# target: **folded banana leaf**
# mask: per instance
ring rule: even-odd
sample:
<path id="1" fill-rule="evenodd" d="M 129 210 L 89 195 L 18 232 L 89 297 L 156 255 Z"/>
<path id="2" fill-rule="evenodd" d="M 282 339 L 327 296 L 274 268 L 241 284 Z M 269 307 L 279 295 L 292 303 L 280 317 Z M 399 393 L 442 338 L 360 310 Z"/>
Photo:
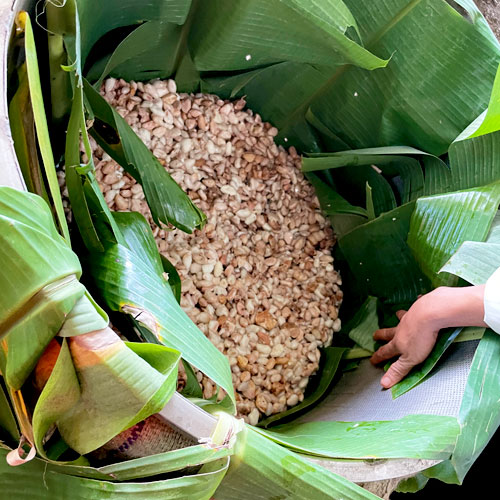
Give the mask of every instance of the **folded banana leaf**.
<path id="1" fill-rule="evenodd" d="M 109 328 L 107 316 L 93 300 L 78 279 L 82 271 L 77 257 L 56 230 L 49 207 L 44 200 L 35 195 L 0 186 L 0 245 L 3 265 L 0 271 L 0 282 L 2 286 L 2 335 L 0 369 L 18 416 L 24 415 L 22 431 L 41 456 L 45 456 L 44 437 L 55 424 L 63 440 L 80 455 L 94 450 L 122 431 L 162 409 L 175 390 L 179 352 L 163 346 L 148 344 L 126 344 Z M 23 386 L 36 365 L 39 372 L 48 372 L 47 379 L 33 409 L 31 422 L 30 408 L 23 404 Z M 54 365 L 47 356 L 47 348 L 56 335 L 62 340 L 55 345 Z"/>

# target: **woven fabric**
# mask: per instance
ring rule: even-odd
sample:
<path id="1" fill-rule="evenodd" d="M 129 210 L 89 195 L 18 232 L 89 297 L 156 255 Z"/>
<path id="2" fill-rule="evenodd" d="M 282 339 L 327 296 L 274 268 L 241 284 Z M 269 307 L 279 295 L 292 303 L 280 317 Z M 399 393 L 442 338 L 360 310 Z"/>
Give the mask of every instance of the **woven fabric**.
<path id="1" fill-rule="evenodd" d="M 300 422 L 323 421 L 356 421 L 395 420 L 411 414 L 425 414 L 457 416 L 462 399 L 473 356 L 478 343 L 477 341 L 469 341 L 451 346 L 428 379 L 394 401 L 390 390 L 383 390 L 379 384 L 383 373 L 382 369 L 373 367 L 368 360 L 362 361 L 358 369 L 346 373 L 328 396 L 315 408 L 299 419 Z"/>
<path id="2" fill-rule="evenodd" d="M 109 460 L 124 460 L 143 457 L 164 452 L 187 447 L 197 443 L 194 440 L 187 437 L 171 427 L 163 421 L 153 415 L 145 420 L 126 430 L 121 433 L 104 445 L 99 451 L 99 458 Z"/>

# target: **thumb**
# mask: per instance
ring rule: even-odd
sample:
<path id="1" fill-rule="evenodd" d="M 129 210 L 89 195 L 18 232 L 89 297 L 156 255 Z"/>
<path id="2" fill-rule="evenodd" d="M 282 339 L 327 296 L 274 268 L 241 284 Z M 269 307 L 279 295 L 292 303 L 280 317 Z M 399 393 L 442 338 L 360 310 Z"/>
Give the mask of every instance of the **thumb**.
<path id="1" fill-rule="evenodd" d="M 400 381 L 410 372 L 414 365 L 411 361 L 401 356 L 397 361 L 392 364 L 386 373 L 381 380 L 381 385 L 386 389 L 390 388 L 394 385 Z"/>

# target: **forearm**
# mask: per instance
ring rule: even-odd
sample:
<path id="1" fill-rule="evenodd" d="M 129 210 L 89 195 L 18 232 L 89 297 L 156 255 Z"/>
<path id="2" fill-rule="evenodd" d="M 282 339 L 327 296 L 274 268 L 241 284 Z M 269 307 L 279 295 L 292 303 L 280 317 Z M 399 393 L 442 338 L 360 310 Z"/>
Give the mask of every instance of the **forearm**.
<path id="1" fill-rule="evenodd" d="M 488 326 L 484 321 L 484 295 L 485 285 L 480 285 L 476 286 L 460 287 L 455 288 L 447 287 L 440 287 L 419 299 L 413 306 L 417 308 L 417 313 L 426 317 L 430 328 L 437 330 L 448 327 L 471 326 Z"/>

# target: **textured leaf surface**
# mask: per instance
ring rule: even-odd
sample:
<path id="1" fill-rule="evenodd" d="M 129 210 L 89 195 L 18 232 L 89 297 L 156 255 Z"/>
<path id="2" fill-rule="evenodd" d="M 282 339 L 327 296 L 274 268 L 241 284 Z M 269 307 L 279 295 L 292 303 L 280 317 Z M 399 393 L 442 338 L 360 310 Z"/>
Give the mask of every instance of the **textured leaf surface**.
<path id="1" fill-rule="evenodd" d="M 20 12 L 18 16 L 18 22 L 20 26 L 25 32 L 26 67 L 27 71 L 29 89 L 38 144 L 44 167 L 44 169 L 56 215 L 58 226 L 68 245 L 70 244 L 69 232 L 61 198 L 59 186 L 56 174 L 54 159 L 52 150 L 47 121 L 38 65 L 37 53 L 34 36 L 29 16 L 26 12 Z"/>
<path id="2" fill-rule="evenodd" d="M 312 114 L 335 134 L 345 139 L 352 148 L 407 144 L 434 154 L 442 154 L 465 126 L 486 107 L 499 59 L 499 44 L 479 26 L 470 23 L 460 16 L 444 1 L 426 0 L 390 0 L 381 2 L 361 3 L 354 0 L 346 0 L 346 4 L 356 19 L 365 47 L 383 58 L 392 56 L 386 71 L 376 71 L 369 73 L 354 67 L 344 67 L 333 84 L 311 106 Z M 439 99 L 428 100 L 424 96 L 439 96 Z M 453 80 L 453 89 L 449 88 L 450 76 Z M 425 81 L 421 79 L 421 74 L 427 74 Z M 454 68 L 452 78 L 449 69 Z M 414 86 L 418 80 L 418 91 Z M 483 76 L 476 81 L 480 72 Z"/>
<path id="3" fill-rule="evenodd" d="M 495 432 L 500 423 L 500 403 L 498 399 L 498 394 L 500 390 L 500 336 L 488 329 L 481 341 L 474 357 L 459 413 L 459 421 L 461 425 L 461 432 L 451 460 L 461 481 Z"/>
<path id="4" fill-rule="evenodd" d="M 500 67 L 494 82 L 488 109 L 469 125 L 451 145 L 449 151 L 450 163 L 452 166 L 453 189 L 460 189 L 483 185 L 496 181 L 500 176 L 500 154 L 499 150 L 500 130 Z"/>
<path id="5" fill-rule="evenodd" d="M 34 430 L 37 447 L 43 453 L 42 440 L 51 425 L 56 424 L 65 442 L 73 449 L 83 455 L 101 446 L 120 432 L 160 410 L 175 391 L 179 353 L 162 346 L 151 344 L 124 344 L 112 330 L 108 329 L 71 338 L 67 346 L 64 342 L 56 365 L 36 405 L 34 417 Z"/>
<path id="6" fill-rule="evenodd" d="M 8 334 L 2 347 L 6 354 L 6 365 L 2 369 L 11 388 L 19 389 L 33 368 L 42 352 L 64 323 L 65 318 L 85 289 L 77 280 L 82 271 L 78 259 L 57 231 L 49 207 L 41 197 L 2 186 L 0 190 L 0 260 L 2 264 L 0 271 L 0 281 L 3 291 L 0 297 L 0 336 Z"/>
<path id="7" fill-rule="evenodd" d="M 231 456 L 233 452 L 231 448 L 217 450 L 208 448 L 202 444 L 179 449 L 148 456 L 115 463 L 96 468 L 85 466 L 80 466 L 61 464 L 49 464 L 48 468 L 60 473 L 92 479 L 126 481 L 175 472 L 186 468 L 211 462 L 226 457 Z"/>
<path id="8" fill-rule="evenodd" d="M 429 290 L 428 281 L 422 273 L 406 242 L 411 217 L 415 204 L 412 202 L 380 216 L 376 219 L 354 229 L 339 240 L 338 244 L 348 262 L 358 284 L 367 295 L 375 296 L 393 303 L 402 303 L 415 301 L 418 295 Z"/>
<path id="9" fill-rule="evenodd" d="M 377 312 L 377 297 L 368 297 L 351 321 L 345 328 L 348 333 L 349 337 L 361 347 L 366 350 L 373 352 L 376 350 L 376 343 L 373 338 L 374 332 L 379 328 L 379 324 Z"/>
<path id="10" fill-rule="evenodd" d="M 304 62 L 328 66 L 337 61 L 359 65 L 367 69 L 372 69 L 385 66 L 387 61 L 379 58 L 351 39 L 344 34 L 348 26 L 356 25 L 354 19 L 342 0 L 319 1 L 315 0 L 293 0 L 289 2 L 258 0 L 216 0 L 211 3 L 201 2 L 196 12 L 196 16 L 190 36 L 190 46 L 194 56 L 194 63 L 199 70 L 221 71 L 249 69 L 283 61 Z"/>
<path id="11" fill-rule="evenodd" d="M 232 459 L 230 468 L 223 482 L 214 495 L 214 500 L 246 500 L 251 496 L 252 500 L 265 500 L 283 498 L 298 500 L 309 500 L 313 498 L 319 500 L 343 499 L 348 500 L 374 500 L 380 498 L 338 475 L 334 474 L 319 466 L 273 442 L 258 431 L 247 426 L 240 434 L 235 447 L 235 455 Z"/>
<path id="12" fill-rule="evenodd" d="M 500 181 L 486 186 L 452 193 L 421 198 L 417 202 L 415 212 L 412 216 L 410 230 L 408 237 L 408 243 L 425 274 L 430 278 L 434 286 L 453 283 L 455 278 L 438 272 L 464 241 L 481 241 L 486 238 L 500 202 Z"/>
<path id="13" fill-rule="evenodd" d="M 473 285 L 485 284 L 488 279 L 500 266 L 500 244 L 476 242 L 467 241 L 462 244 L 457 251 L 441 269 L 440 272 L 450 273 L 460 277 Z"/>
<path id="14" fill-rule="evenodd" d="M 258 431 L 281 444 L 298 452 L 333 458 L 406 458 L 445 459 L 453 451 L 460 429 L 456 418 L 432 415 L 411 415 L 398 420 L 359 422 L 314 422 L 290 424 L 269 430 Z"/>

